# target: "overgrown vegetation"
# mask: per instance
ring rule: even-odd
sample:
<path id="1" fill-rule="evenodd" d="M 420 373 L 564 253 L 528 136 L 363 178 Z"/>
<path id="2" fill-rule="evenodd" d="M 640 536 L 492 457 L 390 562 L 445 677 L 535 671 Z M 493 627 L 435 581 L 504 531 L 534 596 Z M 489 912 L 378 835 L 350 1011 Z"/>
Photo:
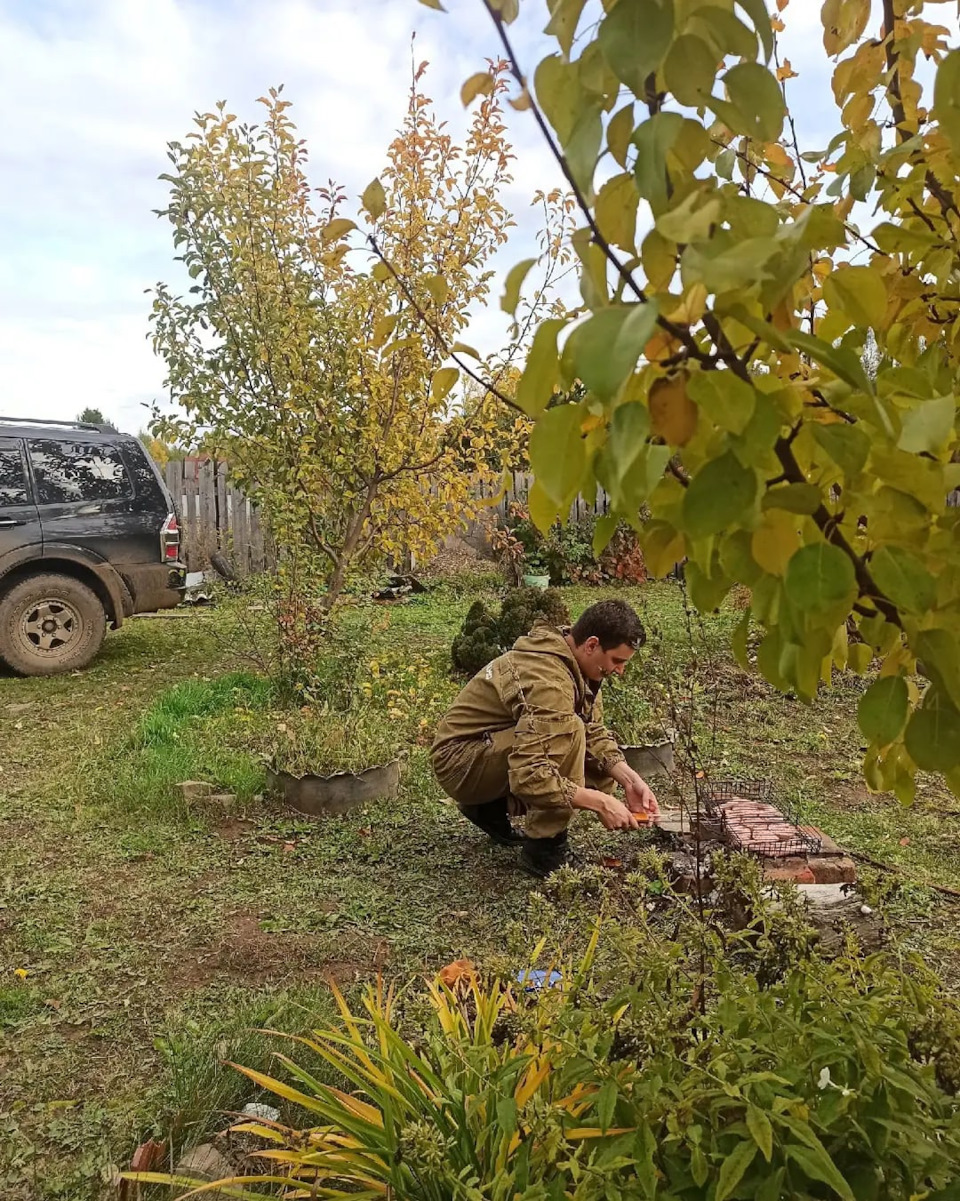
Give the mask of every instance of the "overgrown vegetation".
<path id="1" fill-rule="evenodd" d="M 584 879 L 568 868 L 539 906 L 539 927 L 556 934 L 555 907 L 568 944 L 571 927 L 588 948 L 573 960 L 539 948 L 513 961 L 506 977 L 478 976 L 471 963 L 455 965 L 430 987 L 430 1012 L 414 1026 L 392 988 L 369 989 L 353 1012 L 340 998 L 340 1021 L 307 1036 L 307 1057 L 296 1064 L 280 1052 L 283 1081 L 241 1066 L 240 1071 L 298 1109 L 293 1127 L 247 1122 L 237 1129 L 266 1141 L 258 1171 L 266 1181 L 327 1190 L 330 1196 L 399 1196 L 411 1201 L 575 1197 L 584 1201 L 657 1196 L 705 1199 L 835 1195 L 847 1201 L 952 1198 L 960 1176 L 960 1011 L 920 963 L 850 954 L 829 964 L 815 955 L 798 906 L 769 912 L 755 864 L 746 860 L 727 865 L 725 885 L 751 897 L 752 923 L 739 933 L 670 890 L 657 855 L 649 854 L 627 878 Z M 554 987 L 526 987 L 531 970 L 559 968 L 561 979 Z M 349 1095 L 322 1081 L 331 1068 L 348 1081 Z"/>

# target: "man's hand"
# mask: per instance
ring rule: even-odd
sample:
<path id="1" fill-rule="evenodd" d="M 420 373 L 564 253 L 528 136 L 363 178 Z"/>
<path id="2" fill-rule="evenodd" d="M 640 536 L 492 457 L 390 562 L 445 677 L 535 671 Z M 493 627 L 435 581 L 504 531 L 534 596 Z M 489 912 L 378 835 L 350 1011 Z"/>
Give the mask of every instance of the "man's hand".
<path id="1" fill-rule="evenodd" d="M 641 814 L 654 821 L 660 816 L 660 809 L 654 793 L 638 773 L 627 765 L 625 761 L 614 766 L 611 774 L 624 789 L 626 805 L 632 814 Z"/>
<path id="2" fill-rule="evenodd" d="M 574 808 L 587 810 L 595 813 L 607 830 L 626 830 L 638 828 L 638 822 L 628 807 L 617 799 L 601 791 L 583 787 L 578 787 L 572 801 Z"/>
<path id="3" fill-rule="evenodd" d="M 605 802 L 597 811 L 597 816 L 604 827 L 608 830 L 637 830 L 639 825 L 636 818 L 627 806 L 615 798 L 603 794 Z"/>

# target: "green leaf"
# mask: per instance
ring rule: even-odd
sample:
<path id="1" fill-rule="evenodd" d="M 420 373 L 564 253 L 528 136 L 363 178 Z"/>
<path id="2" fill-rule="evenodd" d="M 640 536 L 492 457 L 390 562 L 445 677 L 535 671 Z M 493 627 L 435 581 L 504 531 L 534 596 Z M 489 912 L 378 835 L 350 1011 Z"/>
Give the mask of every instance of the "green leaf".
<path id="1" fill-rule="evenodd" d="M 386 208 L 386 195 L 382 184 L 378 178 L 374 178 L 368 185 L 362 194 L 361 199 L 362 208 L 376 221 L 384 212 Z"/>
<path id="2" fill-rule="evenodd" d="M 544 490 L 539 480 L 535 480 L 528 493 L 528 507 L 531 518 L 536 526 L 542 533 L 546 534 L 557 520 L 564 505 L 554 502 Z"/>
<path id="3" fill-rule="evenodd" d="M 841 469 L 849 481 L 863 470 L 870 452 L 871 445 L 869 436 L 857 427 L 846 424 L 833 424 L 829 425 L 811 424 L 810 428 L 816 442 Z"/>
<path id="4" fill-rule="evenodd" d="M 667 168 L 667 155 L 677 141 L 683 128 L 685 119 L 679 113 L 661 112 L 640 124 L 634 133 L 633 140 L 637 150 L 634 172 L 640 194 L 648 200 L 654 213 L 658 213 L 665 207 L 670 195 Z"/>
<path id="5" fill-rule="evenodd" d="M 851 604 L 857 593 L 855 570 L 850 558 L 843 550 L 826 542 L 819 542 L 799 548 L 791 557 L 786 570 L 784 584 L 788 599 L 801 610 L 816 615 L 823 615 Z"/>
<path id="6" fill-rule="evenodd" d="M 634 128 L 634 105 L 630 103 L 621 108 L 609 121 L 607 127 L 607 144 L 614 159 L 621 167 L 626 167 L 627 152 L 630 144 Z"/>
<path id="7" fill-rule="evenodd" d="M 906 682 L 901 676 L 888 676 L 877 679 L 861 697 L 858 704 L 858 722 L 861 730 L 868 739 L 882 746 L 891 744 L 898 738 L 906 723 L 909 707 L 909 694 Z"/>
<path id="8" fill-rule="evenodd" d="M 569 138 L 563 145 L 564 156 L 575 181 L 588 200 L 593 198 L 593 178 L 600 151 L 603 131 L 602 120 L 602 110 L 600 104 L 590 104 L 582 109 Z"/>
<path id="9" fill-rule="evenodd" d="M 769 15 L 764 0 L 735 0 L 738 5 L 746 12 L 751 19 L 764 48 L 766 58 L 768 61 L 773 52 L 773 33 Z"/>
<path id="10" fill-rule="evenodd" d="M 830 308 L 840 310 L 859 325 L 880 329 L 884 325 L 887 307 L 887 293 L 882 274 L 875 267 L 861 266 L 842 266 L 825 277 L 823 284 L 823 294 Z"/>
<path id="11" fill-rule="evenodd" d="M 715 1201 L 724 1201 L 733 1194 L 756 1155 L 758 1147 L 754 1143 L 742 1141 L 737 1143 L 733 1150 L 726 1158 L 721 1166 L 714 1196 Z"/>
<path id="12" fill-rule="evenodd" d="M 872 383 L 866 375 L 860 360 L 857 356 L 841 347 L 834 347 L 818 337 L 794 330 L 786 335 L 791 344 L 817 362 L 825 366 L 837 376 L 859 391 L 872 395 L 874 391 Z M 888 434 L 893 435 L 893 428 L 887 416 L 885 424 Z"/>
<path id="13" fill-rule="evenodd" d="M 503 1133 L 508 1136 L 512 1135 L 517 1129 L 517 1105 L 513 1096 L 502 1096 L 497 1100 L 496 1109 L 498 1126 Z"/>
<path id="14" fill-rule="evenodd" d="M 945 629 L 931 628 L 920 632 L 915 639 L 914 646 L 923 674 L 936 685 L 943 695 L 948 696 L 956 708 L 960 708 L 960 649 L 955 635 Z"/>
<path id="15" fill-rule="evenodd" d="M 556 132 L 562 146 L 569 139 L 581 110 L 584 100 L 584 94 L 580 80 L 578 64 L 567 63 L 557 55 L 550 55 L 541 60 L 536 69 L 534 77 L 536 94 L 541 108 Z"/>
<path id="16" fill-rule="evenodd" d="M 633 175 L 629 173 L 621 173 L 606 181 L 598 193 L 595 205 L 595 217 L 598 226 L 608 242 L 632 254 L 636 254 L 635 240 L 637 213 L 640 197 Z"/>
<path id="17" fill-rule="evenodd" d="M 730 117 L 734 117 L 735 131 L 765 142 L 776 141 L 781 134 L 786 111 L 780 86 L 770 70 L 756 61 L 735 65 L 723 77 L 730 103 L 719 102 L 714 98 L 708 102 L 723 122 L 731 125 Z"/>
<path id="18" fill-rule="evenodd" d="M 941 62 L 938 67 L 934 86 L 934 113 L 944 133 L 953 146 L 954 152 L 960 154 L 960 50 L 952 50 Z"/>
<path id="19" fill-rule="evenodd" d="M 738 521 L 753 504 L 757 490 L 757 478 L 755 472 L 744 467 L 732 452 L 728 452 L 710 461 L 696 473 L 684 494 L 682 509 L 685 532 L 695 539 L 723 532 Z"/>
<path id="20" fill-rule="evenodd" d="M 568 57 L 576 34 L 576 30 L 585 4 L 585 0 L 548 0 L 548 5 L 551 17 L 544 32 L 556 38 L 564 54 Z"/>
<path id="21" fill-rule="evenodd" d="M 567 322 L 561 318 L 550 318 L 541 322 L 536 331 L 522 376 L 517 386 L 516 399 L 518 404 L 528 416 L 537 417 L 543 411 L 553 395 L 559 377 L 559 355 L 557 345 L 558 334 Z"/>
<path id="22" fill-rule="evenodd" d="M 786 1156 L 794 1162 L 809 1179 L 821 1182 L 829 1186 L 835 1193 L 846 1201 L 856 1201 L 855 1196 L 823 1146 L 818 1143 L 818 1147 L 789 1145 L 785 1149 Z"/>
<path id="23" fill-rule="evenodd" d="M 686 564 L 685 575 L 691 600 L 696 609 L 703 613 L 712 612 L 718 608 L 734 582 L 721 572 L 709 576 L 696 562 L 691 560 Z"/>
<path id="24" fill-rule="evenodd" d="M 711 420 L 722 429 L 735 434 L 742 434 L 747 427 L 754 413 L 756 394 L 752 387 L 729 371 L 701 371 L 692 374 L 688 383 L 688 393 L 703 409 Z"/>
<path id="25" fill-rule="evenodd" d="M 681 244 L 692 242 L 708 237 L 713 226 L 718 220 L 722 211 L 722 203 L 718 197 L 702 201 L 702 194 L 698 191 L 690 193 L 676 206 L 657 217 L 656 229 L 664 237 Z"/>
<path id="26" fill-rule="evenodd" d="M 878 549 L 870 559 L 870 571 L 875 581 L 884 594 L 898 609 L 923 616 L 934 606 L 936 597 L 936 582 L 924 565 L 910 552 L 898 546 L 885 546 Z"/>
<path id="27" fill-rule="evenodd" d="M 942 451 L 953 433 L 956 416 L 956 397 L 950 395 L 928 400 L 904 414 L 902 418 L 902 430 L 898 445 L 900 449 L 913 453 L 929 453 L 936 454 Z"/>
<path id="28" fill-rule="evenodd" d="M 582 414 L 579 404 L 566 404 L 547 411 L 540 417 L 530 436 L 530 459 L 536 477 L 547 497 L 561 507 L 572 502 L 578 490 L 586 464 L 586 451 L 581 429 Z"/>
<path id="29" fill-rule="evenodd" d="M 536 263 L 537 259 L 531 258 L 522 261 L 514 265 L 507 274 L 503 296 L 501 300 L 501 309 L 512 316 L 515 314 L 520 298 L 520 294 L 524 280 L 531 269 Z"/>
<path id="30" fill-rule="evenodd" d="M 704 103 L 713 88 L 719 58 L 700 37 L 688 33 L 682 35 L 674 41 L 667 54 L 663 70 L 667 87 L 681 104 L 696 107 Z"/>
<path id="31" fill-rule="evenodd" d="M 654 328 L 657 316 L 657 304 L 650 302 L 642 304 L 613 306 L 601 310 L 571 332 L 563 353 L 564 362 L 569 364 L 574 375 L 601 400 L 610 401 L 633 371 Z"/>
<path id="32" fill-rule="evenodd" d="M 597 519 L 594 528 L 592 543 L 593 552 L 595 557 L 599 558 L 610 541 L 619 523 L 619 518 L 617 514 L 605 514 Z"/>
<path id="33" fill-rule="evenodd" d="M 601 1088 L 596 1100 L 597 1116 L 601 1128 L 605 1133 L 612 1124 L 618 1095 L 618 1088 L 616 1079 L 608 1079 Z"/>
<path id="34" fill-rule="evenodd" d="M 771 488 L 763 496 L 761 506 L 762 510 L 778 509 L 797 514 L 806 515 L 813 514 L 822 502 L 822 493 L 817 485 L 806 483 L 794 483 Z"/>
<path id="35" fill-rule="evenodd" d="M 598 36 L 599 45 L 613 73 L 638 97 L 644 94 L 647 77 L 657 70 L 669 48 L 673 36 L 674 18 L 673 0 L 620 0 L 600 24 Z"/>
<path id="36" fill-rule="evenodd" d="M 450 391 L 460 377 L 459 369 L 452 367 L 445 367 L 437 370 L 434 375 L 431 390 L 434 399 L 441 402 Z"/>
<path id="37" fill-rule="evenodd" d="M 907 751 L 919 769 L 938 772 L 948 771 L 960 764 L 960 713 L 938 688 L 932 685 L 927 690 L 921 707 L 914 711 L 907 725 L 904 740 Z"/>
<path id="38" fill-rule="evenodd" d="M 597 477 L 609 493 L 616 509 L 622 513 L 635 517 L 662 477 L 670 455 L 670 447 L 653 445 L 647 441 L 650 431 L 649 415 L 645 406 L 639 402 L 631 402 L 617 407 L 613 415 L 606 443 L 597 460 Z"/>

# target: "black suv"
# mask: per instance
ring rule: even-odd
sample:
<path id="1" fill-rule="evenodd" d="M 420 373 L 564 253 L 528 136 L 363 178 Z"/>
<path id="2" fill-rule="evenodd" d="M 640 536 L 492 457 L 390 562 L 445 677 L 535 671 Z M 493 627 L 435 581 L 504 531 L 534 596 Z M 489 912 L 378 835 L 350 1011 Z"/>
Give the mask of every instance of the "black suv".
<path id="1" fill-rule="evenodd" d="M 0 418 L 0 657 L 12 670 L 25 675 L 48 675 L 84 667 L 98 654 L 108 624 L 117 629 L 127 615 L 177 606 L 185 590 L 185 569 L 180 560 L 179 530 L 173 502 L 154 463 L 136 438 L 99 425 Z"/>

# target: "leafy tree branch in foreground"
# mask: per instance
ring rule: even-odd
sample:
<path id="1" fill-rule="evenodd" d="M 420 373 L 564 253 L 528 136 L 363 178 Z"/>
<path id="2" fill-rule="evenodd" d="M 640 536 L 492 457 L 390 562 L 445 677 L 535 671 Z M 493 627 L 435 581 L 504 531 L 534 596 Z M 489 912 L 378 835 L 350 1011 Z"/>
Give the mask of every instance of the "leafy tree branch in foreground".
<path id="1" fill-rule="evenodd" d="M 864 671 L 877 655 L 883 665 L 860 703 L 867 782 L 912 801 L 917 769 L 940 771 L 960 793 L 960 511 L 946 504 L 959 480 L 957 417 L 960 285 L 960 55 L 937 17 L 948 6 L 924 0 L 827 0 L 822 9 L 824 53 L 832 59 L 837 133 L 826 147 L 801 148 L 786 99 L 794 71 L 777 43 L 789 17 L 789 0 L 771 14 L 761 0 L 614 0 L 592 25 L 582 21 L 584 0 L 550 0 L 547 30 L 558 47 L 528 73 L 510 42 L 519 0 L 483 0 L 515 77 L 517 108 L 529 109 L 577 198 L 582 222 L 572 241 L 580 261 L 581 313 L 540 322 L 515 399 L 535 422 L 529 451 L 536 478 L 530 511 L 544 530 L 578 493 L 602 483 L 614 510 L 597 535 L 601 544 L 622 517 L 638 525 L 642 505 L 653 515 L 641 530 L 647 563 L 658 574 L 686 556 L 691 596 L 700 609 L 713 609 L 736 581 L 751 588 L 752 602 L 733 640 L 738 659 L 748 665 L 748 635 L 755 624 L 762 632 L 755 663 L 768 681 L 809 701 L 837 667 Z M 588 389 L 581 403 L 547 408 L 553 394 L 579 381 Z M 867 374 L 861 360 L 868 343 L 877 369 Z"/>

